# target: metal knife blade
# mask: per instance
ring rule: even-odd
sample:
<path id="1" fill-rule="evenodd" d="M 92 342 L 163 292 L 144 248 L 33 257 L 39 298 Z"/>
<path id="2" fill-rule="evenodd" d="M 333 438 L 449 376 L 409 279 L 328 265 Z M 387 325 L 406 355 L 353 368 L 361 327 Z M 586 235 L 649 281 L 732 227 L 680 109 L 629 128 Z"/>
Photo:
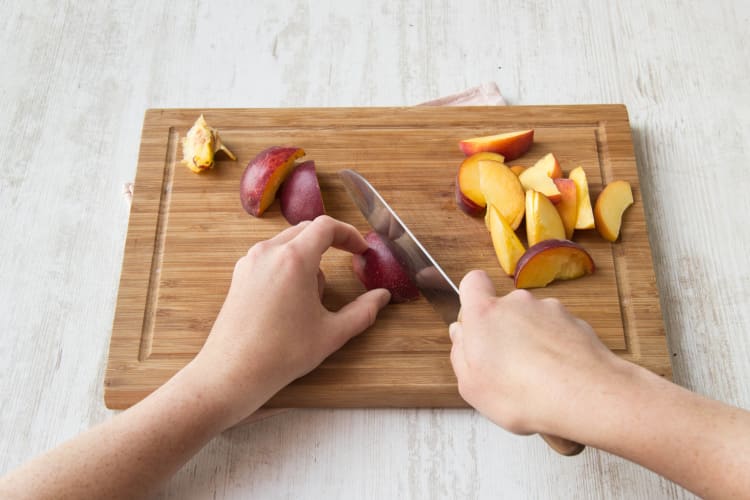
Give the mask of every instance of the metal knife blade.
<path id="1" fill-rule="evenodd" d="M 366 179 L 354 170 L 341 170 L 339 174 L 348 193 L 370 225 L 383 239 L 406 269 L 421 292 L 446 323 L 450 324 L 456 321 L 460 308 L 458 288 L 377 191 Z"/>
<path id="2" fill-rule="evenodd" d="M 399 260 L 407 269 L 418 288 L 448 325 L 456 320 L 460 309 L 460 301 L 457 287 L 377 191 L 364 177 L 352 170 L 341 170 L 339 174 L 347 191 L 368 222 L 389 246 Z M 565 456 L 573 456 L 583 452 L 584 445 L 555 436 L 541 434 L 543 438 L 552 449 Z"/>

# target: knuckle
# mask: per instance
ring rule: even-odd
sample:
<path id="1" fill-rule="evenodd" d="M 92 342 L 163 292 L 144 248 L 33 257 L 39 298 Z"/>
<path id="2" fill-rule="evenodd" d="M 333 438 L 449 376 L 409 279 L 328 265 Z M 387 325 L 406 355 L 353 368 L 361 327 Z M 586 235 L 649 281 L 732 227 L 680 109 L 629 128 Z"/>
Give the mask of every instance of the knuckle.
<path id="1" fill-rule="evenodd" d="M 254 244 L 248 251 L 247 256 L 250 257 L 265 253 L 269 249 L 269 244 L 267 240 L 265 240 Z"/>
<path id="2" fill-rule="evenodd" d="M 506 296 L 512 299 L 520 301 L 529 301 L 533 299 L 533 294 L 529 291 L 525 289 L 515 289 Z"/>
<path id="3" fill-rule="evenodd" d="M 556 307 L 557 308 L 561 308 L 562 304 L 559 299 L 552 297 L 543 299 L 542 298 L 542 302 L 550 306 Z"/>
<path id="4" fill-rule="evenodd" d="M 297 268 L 302 266 L 304 262 L 304 256 L 302 251 L 293 243 L 289 243 L 282 248 L 281 252 L 281 256 L 285 267 Z"/>

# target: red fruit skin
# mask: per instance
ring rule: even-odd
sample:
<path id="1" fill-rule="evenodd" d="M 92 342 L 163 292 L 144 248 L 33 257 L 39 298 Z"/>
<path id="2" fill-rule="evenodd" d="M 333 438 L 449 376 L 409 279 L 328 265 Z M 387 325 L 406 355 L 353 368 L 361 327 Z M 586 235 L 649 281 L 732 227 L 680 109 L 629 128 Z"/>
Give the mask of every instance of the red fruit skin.
<path id="1" fill-rule="evenodd" d="M 272 202 L 277 193 L 278 188 L 293 167 L 294 161 L 305 154 L 303 148 L 279 146 L 272 146 L 262 151 L 252 160 L 248 164 L 240 179 L 240 200 L 246 212 L 256 217 L 260 217 Z"/>
<path id="2" fill-rule="evenodd" d="M 357 277 L 368 290 L 379 288 L 387 288 L 391 293 L 391 303 L 401 303 L 419 298 L 419 291 L 406 270 L 401 264 L 378 234 L 374 232 L 369 232 L 364 236 L 370 248 L 361 255 L 353 255 L 352 263 L 354 272 Z"/>
<path id="3" fill-rule="evenodd" d="M 314 161 L 310 160 L 298 165 L 287 178 L 279 190 L 280 207 L 283 215 L 291 225 L 295 225 L 302 221 L 313 220 L 317 217 L 325 214 L 325 210 L 321 192 L 316 173 Z"/>

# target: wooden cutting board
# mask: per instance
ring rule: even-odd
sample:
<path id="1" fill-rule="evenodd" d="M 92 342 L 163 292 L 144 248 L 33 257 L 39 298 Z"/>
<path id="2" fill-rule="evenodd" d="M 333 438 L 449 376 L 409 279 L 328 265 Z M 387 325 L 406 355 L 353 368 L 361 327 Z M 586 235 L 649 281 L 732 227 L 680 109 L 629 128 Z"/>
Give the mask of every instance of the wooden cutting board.
<path id="1" fill-rule="evenodd" d="M 625 213 L 621 241 L 611 245 L 593 231 L 578 231 L 574 238 L 591 252 L 597 267 L 595 275 L 533 291 L 537 297 L 557 297 L 574 313 L 590 323 L 606 345 L 619 355 L 668 378 L 671 371 L 626 108 L 620 105 L 567 106 L 500 107 L 150 110 L 146 113 L 105 384 L 105 401 L 109 408 L 125 408 L 142 399 L 192 359 L 203 344 L 228 289 L 234 263 L 254 244 L 288 227 L 276 202 L 259 220 L 246 214 L 239 203 L 239 180 L 246 164 L 260 151 L 271 145 L 301 146 L 316 163 L 327 213 L 368 232 L 368 225 L 345 192 L 335 172 L 352 167 L 369 179 L 456 283 L 471 269 L 484 268 L 494 281 L 498 294 L 508 293 L 514 286 L 498 265 L 484 220 L 467 216 L 456 207 L 453 188 L 457 167 L 464 157 L 457 145 L 460 139 L 534 127 L 535 144 L 525 156 L 508 164 L 530 165 L 550 151 L 557 156 L 565 173 L 582 164 L 588 176 L 593 201 L 606 183 L 619 178 L 631 182 L 636 203 Z M 267 403 L 271 407 L 464 407 L 449 360 L 450 343 L 446 326 L 426 301 L 422 300 L 385 308 L 374 326 L 326 360 L 318 369 L 287 387 Z M 180 164 L 182 138 L 201 112 L 239 159 L 218 161 L 215 169 L 198 176 Z M 322 266 L 328 281 L 325 304 L 334 310 L 364 291 L 352 273 L 350 256 L 334 249 L 324 256 Z"/>

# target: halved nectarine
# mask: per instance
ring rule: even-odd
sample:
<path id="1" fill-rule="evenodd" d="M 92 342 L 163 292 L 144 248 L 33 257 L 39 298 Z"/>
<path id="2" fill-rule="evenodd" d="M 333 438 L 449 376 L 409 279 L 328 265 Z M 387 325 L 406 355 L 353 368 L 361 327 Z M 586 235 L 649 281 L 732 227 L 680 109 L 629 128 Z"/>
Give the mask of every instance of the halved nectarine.
<path id="1" fill-rule="evenodd" d="M 603 238 L 612 242 L 616 241 L 619 235 L 623 214 L 628 207 L 633 204 L 633 198 L 632 189 L 630 185 L 627 181 L 619 180 L 608 184 L 600 194 L 597 199 L 594 210 L 594 216 L 596 224 L 596 228 Z"/>
<path id="2" fill-rule="evenodd" d="M 514 283 L 517 288 L 533 288 L 544 287 L 555 280 L 569 280 L 593 273 L 595 269 L 593 260 L 588 252 L 579 244 L 566 240 L 545 240 L 529 248 L 519 260 L 517 265 Z"/>
<path id="3" fill-rule="evenodd" d="M 260 217 L 275 199 L 276 192 L 281 184 L 295 167 L 295 159 L 305 155 L 304 149 L 293 147 L 273 146 L 262 151 L 248 164 L 241 178 L 240 185 L 240 199 L 245 210 L 253 216 Z"/>
<path id="4" fill-rule="evenodd" d="M 467 155 L 471 155 L 480 152 L 494 152 L 502 155 L 508 160 L 513 160 L 521 156 L 529 150 L 533 142 L 534 129 L 530 129 L 500 134 L 473 138 L 460 141 L 459 146 L 462 151 Z"/>

